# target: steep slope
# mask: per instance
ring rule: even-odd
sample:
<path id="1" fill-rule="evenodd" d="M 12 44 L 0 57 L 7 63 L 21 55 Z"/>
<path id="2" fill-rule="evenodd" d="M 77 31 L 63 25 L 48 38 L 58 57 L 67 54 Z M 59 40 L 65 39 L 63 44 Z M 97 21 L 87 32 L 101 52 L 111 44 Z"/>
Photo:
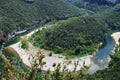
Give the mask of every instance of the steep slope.
<path id="1" fill-rule="evenodd" d="M 9 33 L 13 32 L 14 34 L 13 30 L 18 29 L 16 30 L 20 30 L 32 24 L 42 21 L 49 21 L 54 20 L 65 19 L 69 17 L 81 15 L 85 13 L 85 11 L 81 10 L 80 9 L 73 6 L 72 5 L 61 0 L 36 0 L 31 3 L 29 2 L 31 1 L 17 0 L 1 0 L 0 5 L 0 37 L 3 37 L 1 36 L 7 37 Z"/>

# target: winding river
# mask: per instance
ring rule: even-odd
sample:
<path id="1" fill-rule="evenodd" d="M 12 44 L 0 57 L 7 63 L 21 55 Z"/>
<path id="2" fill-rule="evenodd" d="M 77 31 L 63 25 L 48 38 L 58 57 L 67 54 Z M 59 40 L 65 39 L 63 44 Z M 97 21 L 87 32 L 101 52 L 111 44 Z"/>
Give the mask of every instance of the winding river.
<path id="1" fill-rule="evenodd" d="M 93 62 L 90 67 L 90 68 L 87 72 L 87 73 L 91 73 L 91 74 L 99 70 L 103 70 L 103 69 L 107 68 L 110 60 L 110 54 L 113 50 L 115 47 L 115 42 L 113 38 L 112 38 L 110 34 L 106 34 L 105 39 L 105 45 L 99 49 L 95 55 L 94 54 L 92 61 L 93 59 Z"/>
<path id="2" fill-rule="evenodd" d="M 93 61 L 89 69 L 89 71 L 88 69 L 86 73 L 90 73 L 91 74 L 99 70 L 102 70 L 108 67 L 108 64 L 110 60 L 110 55 L 109 57 L 110 52 L 114 49 L 115 45 L 115 41 L 113 39 L 110 34 L 106 34 L 105 39 L 106 44 L 101 48 L 99 49 L 95 55 L 94 55 L 92 59 Z M 16 39 L 16 37 L 12 39 L 5 44 L 1 46 L 3 46 L 3 47 L 7 45 L 11 45 L 11 41 L 12 43 L 13 44 Z M 21 36 L 22 35 L 18 35 L 17 38 Z"/>

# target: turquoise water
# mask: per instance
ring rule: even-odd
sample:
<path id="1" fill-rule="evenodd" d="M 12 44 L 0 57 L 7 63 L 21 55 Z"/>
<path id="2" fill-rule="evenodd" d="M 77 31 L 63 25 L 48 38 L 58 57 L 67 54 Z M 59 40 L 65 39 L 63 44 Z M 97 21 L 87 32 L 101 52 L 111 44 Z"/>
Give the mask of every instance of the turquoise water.
<path id="1" fill-rule="evenodd" d="M 92 60 L 93 60 L 93 62 L 90 67 L 90 69 L 86 72 L 89 73 L 93 73 L 99 70 L 103 70 L 103 69 L 107 68 L 110 60 L 110 54 L 113 49 L 114 49 L 115 45 L 115 41 L 114 40 L 110 35 L 111 34 L 107 34 L 105 37 L 105 41 L 106 45 L 103 46 L 103 47 L 98 50 L 98 51 L 94 56 Z"/>

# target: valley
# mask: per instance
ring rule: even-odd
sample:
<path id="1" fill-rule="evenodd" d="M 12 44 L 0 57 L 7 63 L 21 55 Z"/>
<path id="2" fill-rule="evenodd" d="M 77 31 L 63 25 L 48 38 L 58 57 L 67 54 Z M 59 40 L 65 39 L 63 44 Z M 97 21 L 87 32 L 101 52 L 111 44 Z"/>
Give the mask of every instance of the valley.
<path id="1" fill-rule="evenodd" d="M 120 71 L 119 67 L 120 57 L 120 53 L 119 49 L 120 49 L 119 43 L 120 35 L 120 5 L 119 0 L 111 1 L 113 0 L 86 0 L 88 1 L 82 0 L 43 0 L 45 1 L 37 0 L 15 0 L 11 1 L 7 0 L 0 3 L 0 45 L 1 49 L 0 54 L 0 79 L 3 80 L 119 80 L 120 76 L 119 75 Z"/>
<path id="2" fill-rule="evenodd" d="M 50 71 L 54 71 L 55 68 L 51 66 L 55 63 L 57 65 L 57 64 L 61 63 L 62 65 L 61 67 L 63 67 L 65 65 L 65 62 L 67 63 L 68 62 L 70 61 L 71 63 L 69 63 L 69 65 L 67 66 L 68 70 L 73 71 L 75 67 L 74 63 L 77 63 L 78 60 L 79 62 L 75 71 L 79 71 L 81 67 L 83 67 L 83 66 L 88 66 L 89 67 L 89 66 L 92 66 L 95 67 L 95 65 L 100 65 L 100 63 L 99 64 L 96 64 L 94 63 L 93 58 L 95 58 L 96 55 L 98 54 L 96 52 L 94 52 L 94 55 L 87 55 L 88 56 L 82 57 L 82 58 L 77 57 L 79 58 L 67 59 L 65 56 L 59 54 L 54 54 L 54 52 L 52 52 L 52 56 L 49 56 L 50 53 L 51 53 L 51 51 L 47 51 L 47 50 L 41 49 L 34 46 L 31 43 L 29 43 L 29 48 L 27 50 L 25 50 L 23 48 L 21 48 L 21 46 L 22 45 L 21 42 L 22 42 L 22 40 L 28 39 L 29 37 L 31 37 L 34 33 L 37 33 L 40 30 L 41 31 L 41 30 L 47 29 L 47 28 L 51 27 L 51 25 L 45 25 L 45 27 L 41 27 L 41 28 L 36 29 L 30 32 L 31 32 L 23 36 L 20 36 L 20 41 L 19 42 L 15 43 L 7 47 L 7 49 L 9 51 L 13 50 L 13 54 L 14 52 L 17 52 L 18 55 L 18 54 L 21 60 L 23 61 L 23 63 L 28 66 L 31 67 L 31 66 L 34 62 L 33 61 L 34 61 L 34 59 L 32 59 L 32 57 L 36 57 L 37 54 L 38 52 L 40 50 L 42 54 L 45 55 L 45 58 L 42 60 L 46 62 L 46 65 L 45 64 L 42 70 L 47 70 L 50 69 Z M 107 52 L 108 56 L 106 56 L 106 58 L 103 59 L 106 59 L 104 61 L 107 61 L 107 63 L 103 65 L 102 63 L 102 66 L 107 66 L 108 65 L 109 59 L 107 57 L 109 57 L 109 52 Z M 100 56 L 97 57 L 98 60 L 100 61 L 100 60 L 102 60 L 102 59 L 99 60 L 99 58 Z M 113 48 L 110 49 L 111 50 L 114 48 L 114 44 L 113 44 Z M 89 72 L 91 74 L 91 72 L 94 72 L 93 70 Z M 104 51 L 107 50 L 107 49 L 105 49 L 103 50 L 103 53 Z M 102 68 L 98 68 L 98 70 Z M 94 63 L 95 65 L 91 64 Z M 108 44 L 111 44 L 111 43 L 108 43 Z M 106 46 L 106 47 L 109 47 L 109 46 Z M 109 51 L 109 48 L 108 48 L 108 51 Z M 99 50 L 97 52 L 99 53 Z M 106 55 L 104 54 L 103 56 Z M 88 70 L 87 73 L 88 73 Z M 29 59 L 29 58 L 31 58 Z M 93 68 L 91 67 L 91 68 Z M 108 40 L 109 41 L 109 40 Z M 101 52 L 102 53 L 102 52 Z M 16 53 L 15 53 L 16 54 Z M 62 69 L 62 68 L 61 68 Z M 104 68 L 103 68 L 104 69 Z M 95 69 L 94 69 L 95 70 Z"/>
<path id="3" fill-rule="evenodd" d="M 49 56 L 49 55 L 51 52 L 52 51 L 48 51 L 43 49 L 38 48 L 34 46 L 30 43 L 29 42 L 29 46 L 28 50 L 23 50 L 25 49 L 21 48 L 22 43 L 21 45 L 22 40 L 20 40 L 20 41 L 7 47 L 8 52 L 9 51 L 14 50 L 19 56 L 21 60 L 22 58 L 23 63 L 28 66 L 31 67 L 31 66 L 34 62 L 33 63 L 34 59 L 32 59 L 32 57 L 36 57 L 37 58 L 36 56 L 39 50 L 40 51 L 41 51 L 42 54 L 45 55 L 45 56 L 43 60 L 44 61 L 46 62 L 46 66 L 45 64 L 42 70 L 46 70 L 46 72 L 49 68 L 51 70 L 49 71 L 54 71 L 55 68 L 51 65 L 55 64 L 58 65 L 60 63 L 63 65 L 60 67 L 64 67 L 67 62 L 71 61 L 72 62 L 68 65 L 70 66 L 67 66 L 68 70 L 73 71 L 75 66 L 74 63 L 77 63 L 78 60 L 79 62 L 78 64 L 80 65 L 77 65 L 77 69 L 75 71 L 81 70 L 79 69 L 85 65 L 88 66 L 92 63 L 91 62 L 92 55 L 88 55 L 84 57 L 81 58 L 77 57 L 79 58 L 75 58 L 68 60 L 70 59 L 66 60 L 68 59 L 64 56 L 59 54 L 55 54 L 53 51 L 52 54 L 52 56 Z M 38 32 L 39 29 L 35 29 L 37 30 L 34 30 L 31 32 L 23 36 L 21 36 L 21 39 L 25 40 L 26 39 L 27 39 L 36 32 Z M 42 30 L 46 28 L 51 27 L 50 25 L 46 25 L 45 27 L 40 28 L 40 30 Z M 62 71 L 62 68 L 61 69 Z"/>

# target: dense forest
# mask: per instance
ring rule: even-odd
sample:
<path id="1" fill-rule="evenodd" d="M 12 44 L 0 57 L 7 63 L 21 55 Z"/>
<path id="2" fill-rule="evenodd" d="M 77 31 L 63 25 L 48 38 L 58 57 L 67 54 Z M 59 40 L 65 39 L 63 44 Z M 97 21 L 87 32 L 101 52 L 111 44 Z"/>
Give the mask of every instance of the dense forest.
<path id="1" fill-rule="evenodd" d="M 109 8 L 102 14 L 101 15 L 105 21 L 111 29 L 112 30 L 120 30 L 120 17 L 119 19 L 120 15 L 119 12 L 120 14 L 120 4 L 117 5 L 112 8 Z"/>
<path id="2" fill-rule="evenodd" d="M 40 30 L 34 34 L 27 40 L 23 40 L 21 43 L 21 48 L 27 50 L 29 46 L 29 42 L 30 42 L 35 46 L 48 50 L 54 51 L 56 53 L 62 54 L 66 56 L 67 57 L 75 57 L 84 56 L 90 54 L 91 54 L 99 48 L 99 44 L 100 42 L 104 42 L 105 33 L 107 32 L 118 31 L 120 30 L 120 7 L 119 0 L 1 0 L 0 5 L 0 41 L 4 38 L 8 38 L 8 34 L 13 33 L 13 35 L 15 31 L 18 31 L 22 30 L 31 25 L 42 21 L 50 22 L 53 21 L 57 21 L 53 24 L 49 26 L 51 27 L 44 28 Z M 0 51 L 0 79 L 3 80 L 119 80 L 120 78 L 120 67 L 119 69 L 120 63 L 120 46 L 118 45 L 115 50 L 115 51 L 114 55 L 113 53 L 110 54 L 111 60 L 109 64 L 108 68 L 95 72 L 97 73 L 89 74 L 84 74 L 84 70 L 85 72 L 89 67 L 84 65 L 80 70 L 76 72 L 69 71 L 67 70 L 65 65 L 64 70 L 60 71 L 61 67 L 61 64 L 55 65 L 54 64 L 55 71 L 51 72 L 50 70 L 44 71 L 42 69 L 43 65 L 47 64 L 43 60 L 45 56 L 43 55 L 41 51 L 37 51 L 37 56 L 34 61 L 34 62 L 31 67 L 27 67 L 27 70 L 22 60 L 17 53 L 13 54 L 14 49 L 10 51 L 6 48 L 2 51 Z M 84 9 L 88 9 L 94 11 L 96 12 L 92 15 L 88 15 L 88 12 Z M 72 3 L 64 2 L 68 1 Z M 52 55 L 54 53 L 52 53 L 48 55 Z M 117 2 L 112 2 L 112 1 L 116 1 Z M 85 8 L 83 9 L 80 8 Z"/>
<path id="3" fill-rule="evenodd" d="M 116 4 L 120 3 L 120 1 L 118 0 L 64 0 L 68 2 L 69 2 L 74 5 L 80 8 L 82 8 L 94 11 L 95 12 L 102 11 L 109 7 L 114 6 Z"/>
<path id="4" fill-rule="evenodd" d="M 95 51 L 98 46 L 96 45 L 99 44 L 101 42 L 103 42 L 105 32 L 109 31 L 110 30 L 120 30 L 119 24 L 120 26 L 120 20 L 119 15 L 120 17 L 119 11 L 120 7 L 119 7 L 120 5 L 117 5 L 113 8 L 106 9 L 106 11 L 99 13 L 101 14 L 97 13 L 97 14 L 90 17 L 90 16 L 83 17 L 73 18 L 67 20 L 61 21 L 52 26 L 52 27 L 38 32 L 32 36 L 31 40 L 35 46 L 36 46 L 47 49 L 54 50 L 56 54 L 57 53 L 61 53 L 71 55 L 69 54 L 73 55 L 76 54 L 74 55 L 82 54 L 82 55 L 86 53 L 89 54 L 93 53 L 93 51 Z"/>
<path id="5" fill-rule="evenodd" d="M 67 52 L 67 55 L 76 55 L 80 54 L 78 55 L 90 54 L 97 49 L 99 42 L 102 42 L 104 38 L 104 34 L 106 29 L 107 29 L 107 26 L 105 26 L 106 24 L 98 19 L 97 19 L 94 17 L 79 17 L 77 18 L 73 18 L 63 21 L 61 21 L 55 24 L 51 27 L 38 32 L 31 37 L 31 42 L 33 42 L 33 44 L 39 47 L 47 49 L 54 50 L 56 54 L 57 53 L 62 53 L 66 54 Z"/>
<path id="6" fill-rule="evenodd" d="M 84 14 L 87 12 L 85 11 L 80 9 L 70 4 L 60 0 L 35 0 L 34 2 L 30 3 L 26 0 L 1 0 L 0 5 L 0 40 L 2 37 L 7 38 L 9 33 L 14 34 L 14 32 L 21 30 L 22 30 L 26 27 L 28 27 L 33 24 L 43 21 L 49 21 L 56 20 L 65 19 L 69 17 L 75 16 L 79 16 Z"/>

